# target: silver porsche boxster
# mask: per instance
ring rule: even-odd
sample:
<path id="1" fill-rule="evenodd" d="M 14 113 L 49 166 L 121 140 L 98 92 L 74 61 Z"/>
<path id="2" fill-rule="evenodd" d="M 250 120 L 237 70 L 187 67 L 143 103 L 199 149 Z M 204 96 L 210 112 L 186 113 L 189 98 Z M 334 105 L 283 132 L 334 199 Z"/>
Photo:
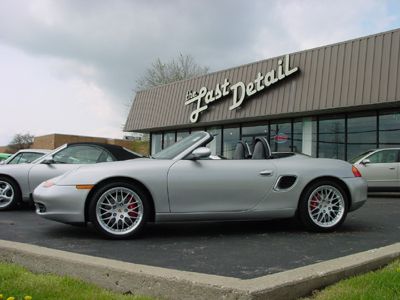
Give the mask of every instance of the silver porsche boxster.
<path id="1" fill-rule="evenodd" d="M 297 216 L 303 225 L 308 229 L 316 231 L 332 231 L 343 223 L 348 212 L 361 207 L 367 199 L 367 184 L 355 167 L 344 161 L 329 159 L 317 159 L 294 153 L 272 153 L 265 138 L 257 138 L 253 152 L 248 154 L 244 143 L 238 143 L 234 160 L 214 159 L 206 146 L 214 137 L 208 132 L 197 132 L 158 153 L 154 157 L 80 167 L 63 175 L 44 182 L 36 188 L 33 195 L 37 214 L 43 217 L 65 223 L 82 223 L 91 222 L 100 233 L 112 238 L 126 238 L 138 234 L 148 222 L 223 220 L 240 220 L 285 218 Z"/>

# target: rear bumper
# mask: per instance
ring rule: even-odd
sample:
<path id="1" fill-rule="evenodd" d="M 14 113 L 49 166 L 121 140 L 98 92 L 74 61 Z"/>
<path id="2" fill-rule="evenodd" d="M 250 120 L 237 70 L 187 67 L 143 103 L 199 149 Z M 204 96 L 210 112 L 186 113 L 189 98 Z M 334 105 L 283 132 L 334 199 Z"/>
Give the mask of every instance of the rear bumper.
<path id="1" fill-rule="evenodd" d="M 367 181 L 364 179 L 360 177 L 357 177 L 353 178 L 344 178 L 343 180 L 347 186 L 349 190 L 351 198 L 351 207 L 350 205 L 349 211 L 353 211 L 359 208 L 367 201 L 368 189 Z"/>
<path id="2" fill-rule="evenodd" d="M 34 190 L 33 197 L 36 208 L 36 213 L 44 218 L 60 222 L 79 224 L 85 222 L 85 201 L 90 190 L 79 190 L 74 186 L 59 186 L 55 185 L 51 187 L 46 188 L 40 185 Z"/>

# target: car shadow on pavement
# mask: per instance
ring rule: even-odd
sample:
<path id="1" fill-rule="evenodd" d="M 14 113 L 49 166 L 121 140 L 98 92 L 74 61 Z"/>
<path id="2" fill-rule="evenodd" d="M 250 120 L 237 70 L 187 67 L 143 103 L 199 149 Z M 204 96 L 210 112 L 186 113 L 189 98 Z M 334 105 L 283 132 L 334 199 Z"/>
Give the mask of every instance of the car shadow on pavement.
<path id="1" fill-rule="evenodd" d="M 273 235 L 280 235 L 303 234 L 307 235 L 314 234 L 339 234 L 339 235 L 363 232 L 368 232 L 372 229 L 368 228 L 368 223 L 358 224 L 344 224 L 336 231 L 329 233 L 315 233 L 306 231 L 295 219 L 282 219 L 280 220 L 258 221 L 236 221 L 214 222 L 184 222 L 170 223 L 148 224 L 142 233 L 134 239 L 145 240 L 171 239 L 175 239 L 200 238 L 198 237 L 208 238 L 226 236 L 247 236 L 264 234 Z M 51 238 L 95 240 L 104 239 L 104 237 L 97 233 L 91 224 L 84 226 L 75 226 L 71 225 L 54 223 L 54 226 L 46 228 L 47 237 Z"/>
<path id="2" fill-rule="evenodd" d="M 365 232 L 369 231 L 367 224 L 360 225 L 356 224 L 345 224 L 336 231 L 329 233 L 315 233 L 306 231 L 296 219 L 279 219 L 281 220 L 257 221 L 237 221 L 215 222 L 168 223 L 158 224 L 149 224 L 146 228 L 143 234 L 143 238 L 151 239 L 170 238 L 207 237 L 232 236 L 246 236 L 266 234 L 271 235 L 279 235 L 281 236 L 295 234 L 297 235 L 302 234 L 308 235 L 313 234 L 325 235 L 326 234 L 350 234 L 356 232 Z"/>

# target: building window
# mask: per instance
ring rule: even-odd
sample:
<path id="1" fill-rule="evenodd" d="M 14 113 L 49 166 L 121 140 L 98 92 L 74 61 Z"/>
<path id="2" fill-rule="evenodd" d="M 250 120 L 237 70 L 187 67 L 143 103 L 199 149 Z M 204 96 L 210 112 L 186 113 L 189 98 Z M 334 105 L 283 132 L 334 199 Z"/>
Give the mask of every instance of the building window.
<path id="1" fill-rule="evenodd" d="M 163 149 L 164 149 L 174 144 L 175 142 L 175 132 L 165 132 L 164 135 L 163 145 Z"/>
<path id="2" fill-rule="evenodd" d="M 397 163 L 398 161 L 398 152 L 400 151 L 391 149 L 389 150 L 385 150 L 377 152 L 367 157 L 370 161 L 370 163 Z"/>
<path id="3" fill-rule="evenodd" d="M 305 118 L 295 120 L 293 123 L 293 152 L 302 153 L 313 157 L 317 157 L 317 123 L 315 118 L 309 117 L 303 117 Z"/>
<path id="4" fill-rule="evenodd" d="M 340 117 L 334 116 L 321 119 L 319 120 L 318 135 L 318 157 L 326 158 L 345 159 L 345 117 Z"/>
<path id="5" fill-rule="evenodd" d="M 153 155 L 156 153 L 157 153 L 162 150 L 162 135 L 161 133 L 153 134 L 155 133 L 151 134 L 151 155 Z"/>
<path id="6" fill-rule="evenodd" d="M 232 159 L 235 151 L 236 146 L 240 138 L 240 129 L 237 127 L 233 128 L 224 128 L 223 131 L 223 153 L 222 155 L 228 159 Z"/>
<path id="7" fill-rule="evenodd" d="M 210 152 L 214 155 L 222 155 L 222 143 L 221 145 L 222 137 L 222 132 L 221 128 L 217 127 L 212 127 L 214 128 L 208 128 L 207 131 L 208 132 L 214 136 L 214 139 L 206 146 L 212 151 Z"/>
<path id="8" fill-rule="evenodd" d="M 177 139 L 176 141 L 178 142 L 189 135 L 189 131 L 178 131 L 177 134 Z"/>
<path id="9" fill-rule="evenodd" d="M 396 111 L 392 111 L 384 112 L 380 113 L 379 118 L 379 147 L 383 148 L 386 147 L 400 147 L 400 110 Z"/>
<path id="10" fill-rule="evenodd" d="M 270 142 L 271 150 L 274 152 L 288 152 L 292 151 L 292 126 L 291 122 L 284 122 L 280 123 L 271 123 L 270 128 Z"/>
<path id="11" fill-rule="evenodd" d="M 303 120 L 295 120 L 293 123 L 293 147 L 292 151 L 298 153 L 302 153 L 303 143 Z"/>
<path id="12" fill-rule="evenodd" d="M 241 139 L 249 145 L 252 150 L 254 147 L 254 142 L 257 137 L 265 137 L 267 140 L 269 137 L 269 126 L 267 122 L 265 125 L 247 126 L 242 127 L 242 134 Z"/>
<path id="13" fill-rule="evenodd" d="M 353 114 L 348 116 L 347 123 L 347 158 L 348 160 L 353 158 L 365 151 L 376 148 L 377 138 L 377 118 L 376 113 L 366 113 L 362 114 Z"/>

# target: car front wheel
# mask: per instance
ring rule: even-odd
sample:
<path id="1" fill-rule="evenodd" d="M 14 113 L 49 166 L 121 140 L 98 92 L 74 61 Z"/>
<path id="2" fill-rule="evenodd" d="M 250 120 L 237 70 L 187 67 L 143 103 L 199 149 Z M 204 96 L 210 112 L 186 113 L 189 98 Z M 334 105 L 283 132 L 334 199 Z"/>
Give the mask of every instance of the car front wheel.
<path id="1" fill-rule="evenodd" d="M 21 194 L 19 189 L 16 183 L 12 180 L 7 177 L 0 176 L 0 211 L 8 210 L 13 209 L 17 205 L 21 198 Z"/>
<path id="2" fill-rule="evenodd" d="M 102 234 L 108 237 L 116 239 L 122 239 L 132 237 L 138 234 L 144 227 L 148 218 L 149 211 L 148 198 L 147 194 L 138 186 L 125 182 L 114 182 L 106 185 L 97 190 L 92 197 L 89 209 L 89 217 L 95 228 Z"/>
<path id="3" fill-rule="evenodd" d="M 300 201 L 299 210 L 299 216 L 302 223 L 306 228 L 312 231 L 323 232 L 333 231 L 343 223 L 346 217 L 348 209 L 348 199 L 346 193 L 340 185 L 332 181 L 321 181 L 313 184 L 306 189 Z"/>

